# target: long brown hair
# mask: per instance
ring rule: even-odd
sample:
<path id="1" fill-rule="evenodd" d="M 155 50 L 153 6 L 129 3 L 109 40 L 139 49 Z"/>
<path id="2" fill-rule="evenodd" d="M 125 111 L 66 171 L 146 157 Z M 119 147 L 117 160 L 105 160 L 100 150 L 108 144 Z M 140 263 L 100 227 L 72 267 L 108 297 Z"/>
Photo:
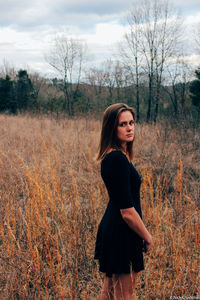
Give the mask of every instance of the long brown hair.
<path id="1" fill-rule="evenodd" d="M 136 119 L 136 113 L 134 109 L 123 103 L 117 103 L 112 105 L 111 105 L 104 111 L 102 126 L 100 140 L 97 157 L 97 160 L 102 160 L 111 148 L 112 149 L 118 150 L 122 151 L 122 147 L 120 142 L 118 138 L 117 137 L 117 129 L 120 112 L 121 113 L 124 111 L 130 111 L 133 116 L 134 122 Z M 127 153 L 129 160 L 133 160 L 133 141 L 127 143 Z"/>

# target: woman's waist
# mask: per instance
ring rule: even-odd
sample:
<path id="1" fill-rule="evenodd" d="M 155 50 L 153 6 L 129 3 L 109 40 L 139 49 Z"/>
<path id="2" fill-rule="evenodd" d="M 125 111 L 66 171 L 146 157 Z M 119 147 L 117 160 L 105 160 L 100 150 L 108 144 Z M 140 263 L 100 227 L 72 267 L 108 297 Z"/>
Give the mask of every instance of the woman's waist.
<path id="1" fill-rule="evenodd" d="M 118 204 L 115 198 L 110 197 L 109 200 L 106 210 L 112 210 L 118 212 L 120 212 L 120 204 Z M 136 201 L 132 201 L 132 203 L 131 202 L 128 208 L 127 206 L 127 209 L 133 207 L 137 212 L 140 216 L 142 219 L 142 213 L 141 208 L 140 201 L 134 202 Z M 132 204 L 132 206 L 130 205 Z"/>

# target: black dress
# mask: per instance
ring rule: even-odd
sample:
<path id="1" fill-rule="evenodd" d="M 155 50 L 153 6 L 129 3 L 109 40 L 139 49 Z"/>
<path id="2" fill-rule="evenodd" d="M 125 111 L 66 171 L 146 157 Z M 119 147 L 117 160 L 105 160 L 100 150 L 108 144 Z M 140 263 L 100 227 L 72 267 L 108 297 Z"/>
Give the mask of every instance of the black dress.
<path id="1" fill-rule="evenodd" d="M 106 273 L 106 277 L 112 277 L 112 274 L 123 274 L 121 273 L 129 274 L 131 269 L 135 272 L 138 272 L 144 269 L 143 256 L 143 241 L 127 224 L 123 219 L 120 212 L 120 209 L 134 207 L 142 219 L 142 215 L 140 203 L 140 192 L 141 178 L 140 176 L 132 164 L 122 152 L 117 150 L 106 154 L 101 164 L 101 174 L 109 195 L 109 202 L 103 217 L 98 228 L 94 258 L 99 260 L 100 271 Z"/>

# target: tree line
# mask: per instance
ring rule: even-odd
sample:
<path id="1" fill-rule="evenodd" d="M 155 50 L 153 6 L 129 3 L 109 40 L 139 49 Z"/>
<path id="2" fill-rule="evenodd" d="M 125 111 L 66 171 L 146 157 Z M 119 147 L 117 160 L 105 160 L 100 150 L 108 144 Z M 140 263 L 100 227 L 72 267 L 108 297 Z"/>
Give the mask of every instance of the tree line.
<path id="1" fill-rule="evenodd" d="M 127 16 L 127 30 L 123 40 L 118 45 L 119 58 L 115 60 L 110 59 L 102 63 L 101 67 L 84 68 L 87 50 L 85 43 L 81 41 L 62 34 L 57 36 L 51 49 L 45 56 L 47 63 L 57 72 L 58 76 L 52 79 L 43 78 L 38 74 L 28 74 L 28 70 L 20 70 L 13 76 L 9 76 L 9 72 L 5 72 L 0 81 L 0 111 L 15 113 L 27 110 L 36 113 L 64 113 L 70 116 L 81 114 L 102 112 L 106 106 L 116 102 L 124 102 L 135 107 L 137 112 L 137 120 L 155 121 L 163 115 L 176 115 L 189 111 L 199 114 L 199 68 L 195 72 L 185 60 L 182 41 L 183 37 L 183 23 L 180 17 L 175 11 L 168 0 L 142 0 L 134 5 Z M 197 29 L 196 40 L 196 45 L 199 46 L 199 32 Z"/>
<path id="2" fill-rule="evenodd" d="M 149 87 L 147 82 L 140 83 L 140 85 L 130 84 L 125 75 L 122 68 L 119 63 L 115 64 L 110 60 L 104 63 L 105 70 L 92 69 L 87 75 L 87 82 L 82 82 L 78 84 L 71 84 L 70 88 L 70 112 L 68 104 L 66 104 L 66 83 L 61 79 L 55 78 L 51 79 L 43 78 L 37 73 L 29 74 L 27 70 L 19 70 L 13 79 L 8 74 L 0 78 L 0 112 L 3 113 L 7 112 L 13 114 L 28 112 L 39 114 L 53 114 L 59 115 L 64 113 L 70 116 L 92 113 L 100 113 L 109 105 L 121 101 L 137 108 L 137 93 L 140 93 L 140 109 L 138 117 L 145 120 L 148 112 Z M 184 82 L 175 82 L 171 85 L 166 86 L 160 85 L 160 108 L 159 113 L 160 117 L 165 116 L 172 115 L 176 117 L 180 114 L 188 112 L 199 115 L 200 111 L 200 68 L 195 70 L 196 80 Z"/>

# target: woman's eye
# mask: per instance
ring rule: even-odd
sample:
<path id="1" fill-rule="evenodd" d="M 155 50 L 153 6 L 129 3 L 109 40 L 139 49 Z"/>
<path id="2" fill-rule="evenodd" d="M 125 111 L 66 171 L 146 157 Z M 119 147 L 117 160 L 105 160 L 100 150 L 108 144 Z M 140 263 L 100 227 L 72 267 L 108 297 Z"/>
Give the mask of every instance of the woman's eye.
<path id="1" fill-rule="evenodd" d="M 134 121 L 130 121 L 130 123 L 128 124 L 133 125 L 134 123 Z"/>

